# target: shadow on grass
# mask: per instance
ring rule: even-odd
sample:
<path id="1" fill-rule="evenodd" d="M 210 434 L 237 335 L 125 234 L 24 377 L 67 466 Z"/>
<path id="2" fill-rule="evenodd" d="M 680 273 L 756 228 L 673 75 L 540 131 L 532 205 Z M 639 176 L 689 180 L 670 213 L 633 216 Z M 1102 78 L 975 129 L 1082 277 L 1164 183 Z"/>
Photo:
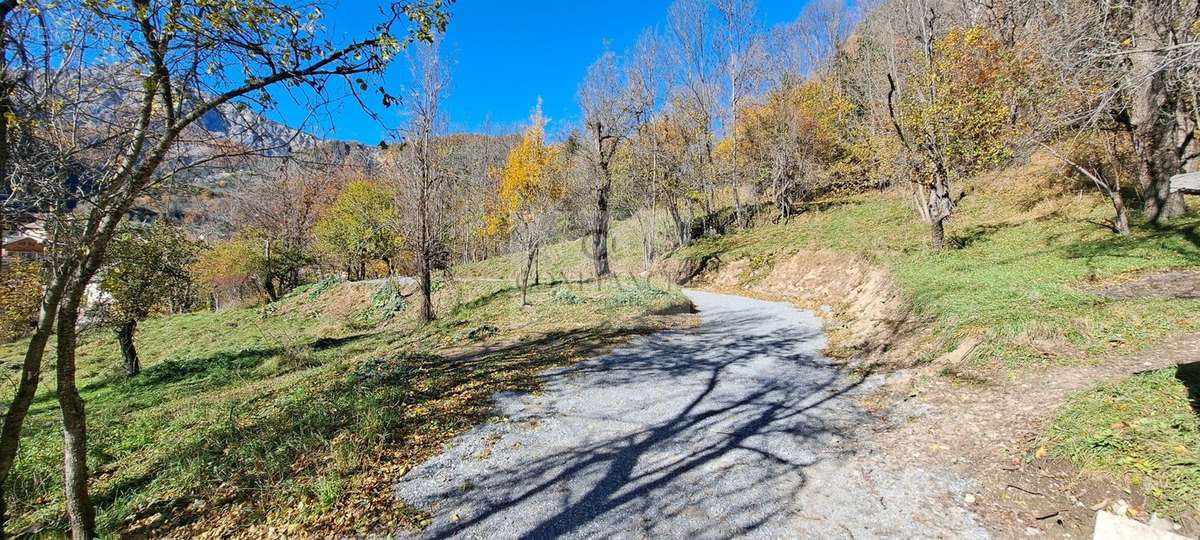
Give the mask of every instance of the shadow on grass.
<path id="1" fill-rule="evenodd" d="M 157 508 L 175 508 L 171 494 L 183 493 L 207 500 L 209 510 L 229 502 L 246 502 L 252 509 L 267 510 L 280 501 L 294 503 L 298 487 L 323 474 L 331 440 L 340 434 L 350 434 L 363 467 L 384 454 L 401 459 L 423 459 L 435 453 L 453 437 L 494 414 L 493 394 L 508 391 L 529 392 L 540 388 L 539 372 L 601 351 L 608 344 L 655 329 L 631 324 L 569 332 L 553 332 L 460 355 L 384 354 L 372 369 L 382 369 L 379 376 L 363 379 L 361 370 L 327 369 L 251 393 L 236 392 L 193 403 L 178 401 L 189 412 L 155 428 L 155 438 L 143 440 L 128 426 L 111 418 L 94 424 L 101 439 L 123 439 L 122 457 L 110 464 L 94 463 L 114 476 L 93 493 L 98 510 L 122 509 L 132 501 L 149 501 L 127 509 L 136 516 Z M 148 367 L 135 379 L 112 382 L 116 402 L 155 404 L 201 390 L 230 386 L 249 379 L 242 373 L 254 369 L 281 351 L 274 347 L 224 353 L 203 358 L 171 360 Z M 196 511 L 180 509 L 148 530 L 114 530 L 125 526 L 122 515 L 103 525 L 107 532 L 154 537 L 197 521 Z M 314 350 L 337 351 L 362 338 L 362 334 L 343 338 L 320 340 L 312 345 Z M 480 305 L 511 293 L 499 290 L 475 304 Z M 265 490 L 278 492 L 278 497 L 262 495 Z"/>
<path id="2" fill-rule="evenodd" d="M 951 245 L 957 248 L 965 248 L 981 241 L 988 240 L 991 236 L 1000 231 L 1013 228 L 1019 225 L 1012 222 L 1003 222 L 1001 223 L 975 225 L 951 235 L 948 239 Z"/>
<path id="3" fill-rule="evenodd" d="M 1188 391 L 1188 398 L 1193 411 L 1200 417 L 1200 361 L 1183 364 L 1179 364 L 1176 369 L 1175 377 L 1184 384 Z"/>

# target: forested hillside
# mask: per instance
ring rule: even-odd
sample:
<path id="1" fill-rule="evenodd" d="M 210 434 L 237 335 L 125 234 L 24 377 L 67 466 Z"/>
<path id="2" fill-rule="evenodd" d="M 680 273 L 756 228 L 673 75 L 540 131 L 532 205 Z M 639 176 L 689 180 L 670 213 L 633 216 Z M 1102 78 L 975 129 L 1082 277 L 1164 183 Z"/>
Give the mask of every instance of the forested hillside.
<path id="1" fill-rule="evenodd" d="M 468 529 L 393 490 L 406 473 L 498 420 L 494 394 L 543 390 L 542 372 L 597 356 L 634 336 L 656 335 L 673 346 L 663 359 L 730 350 L 696 402 L 613 457 L 612 468 L 634 485 L 634 464 L 684 449 L 692 411 L 732 371 L 748 404 L 786 387 L 786 370 L 811 363 L 848 386 L 827 399 L 869 433 L 795 434 L 825 452 L 949 475 L 947 493 L 966 517 L 961 529 L 891 532 L 914 535 L 1089 533 L 1094 510 L 1103 510 L 1187 532 L 1200 532 L 1200 421 L 1193 345 L 1200 342 L 1200 224 L 1188 196 L 1200 193 L 1200 5 L 1194 0 L 874 0 L 811 0 L 785 22 L 768 24 L 755 0 L 676 0 L 627 47 L 603 46 L 590 65 L 544 65 L 536 69 L 578 74 L 574 118 L 547 118 L 542 98 L 530 99 L 528 121 L 507 130 L 452 116 L 456 61 L 444 40 L 462 6 L 451 0 L 380 1 L 367 31 L 335 30 L 337 2 L 262 0 L 227 2 L 150 0 L 65 2 L 0 0 L 0 233 L 0 366 L 13 375 L 0 388 L 0 533 L 23 535 L 215 537 L 361 535 Z M 786 302 L 822 318 L 817 335 L 732 335 L 740 326 L 705 327 L 679 285 Z M 586 534 L 583 523 L 628 503 L 600 483 L 583 499 L 525 534 Z M 332 132 L 349 105 L 386 127 L 378 144 L 328 141 L 304 130 Z M 808 323 L 762 302 L 744 308 L 776 316 L 784 334 Z M 686 376 L 698 361 L 651 370 L 655 376 Z M 720 318 L 736 301 L 708 298 Z M 610 456 L 589 440 L 580 455 Z M 758 394 L 745 385 L 779 377 Z M 596 418 L 621 417 L 596 402 Z"/>

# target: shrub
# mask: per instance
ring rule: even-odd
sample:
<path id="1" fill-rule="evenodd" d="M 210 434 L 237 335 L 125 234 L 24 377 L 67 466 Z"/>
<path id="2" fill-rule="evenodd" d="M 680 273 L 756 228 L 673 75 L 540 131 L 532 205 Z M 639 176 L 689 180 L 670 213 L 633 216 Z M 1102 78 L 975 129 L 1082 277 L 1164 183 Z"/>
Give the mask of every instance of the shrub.
<path id="1" fill-rule="evenodd" d="M 307 287 L 307 292 L 309 300 L 315 300 L 330 290 L 338 284 L 340 280 L 337 276 L 328 276 Z"/>
<path id="2" fill-rule="evenodd" d="M 560 287 L 553 290 L 552 295 L 552 301 L 559 304 L 570 305 L 581 304 L 583 301 L 576 293 L 565 287 Z"/>
<path id="3" fill-rule="evenodd" d="M 655 286 L 647 283 L 635 282 L 631 285 L 622 285 L 615 295 L 611 298 L 609 302 L 614 305 L 621 306 L 648 306 L 655 300 L 669 294 L 667 290 Z"/>
<path id="4" fill-rule="evenodd" d="M 372 308 L 385 319 L 390 318 L 393 314 L 403 311 L 407 305 L 407 300 L 403 295 L 400 286 L 394 281 L 388 280 L 381 284 L 372 296 Z"/>
<path id="5" fill-rule="evenodd" d="M 12 340 L 22 337 L 29 333 L 36 318 L 41 296 L 41 284 L 38 266 L 34 263 L 19 261 L 6 261 L 0 269 L 0 342 Z"/>

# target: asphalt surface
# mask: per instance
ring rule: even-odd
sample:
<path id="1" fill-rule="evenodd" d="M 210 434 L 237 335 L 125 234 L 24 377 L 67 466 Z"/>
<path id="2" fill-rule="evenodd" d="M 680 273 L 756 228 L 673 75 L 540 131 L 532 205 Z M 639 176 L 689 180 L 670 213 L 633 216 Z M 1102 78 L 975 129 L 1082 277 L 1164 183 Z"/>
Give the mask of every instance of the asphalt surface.
<path id="1" fill-rule="evenodd" d="M 965 486 L 955 479 L 857 456 L 847 439 L 865 416 L 854 401 L 863 388 L 820 355 L 824 342 L 818 317 L 783 304 L 688 290 L 703 319 L 700 327 L 640 337 L 607 355 L 546 373 L 547 389 L 538 395 L 498 395 L 498 417 L 461 437 L 450 450 L 411 470 L 396 486 L 397 497 L 432 514 L 433 524 L 414 535 L 427 538 L 718 538 L 984 537 L 966 510 L 942 503 L 961 497 Z"/>

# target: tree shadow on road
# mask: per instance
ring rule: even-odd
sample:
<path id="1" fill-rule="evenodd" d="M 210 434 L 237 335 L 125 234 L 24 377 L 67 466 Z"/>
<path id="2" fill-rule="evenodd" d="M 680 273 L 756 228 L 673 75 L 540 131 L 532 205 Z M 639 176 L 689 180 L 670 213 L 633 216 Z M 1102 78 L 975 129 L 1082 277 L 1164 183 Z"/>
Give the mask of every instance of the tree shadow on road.
<path id="1" fill-rule="evenodd" d="M 487 531 L 497 514 L 519 513 L 499 520 L 521 519 L 520 529 L 489 534 L 532 538 L 605 535 L 604 523 L 618 518 L 622 524 L 639 523 L 643 534 L 719 536 L 743 534 L 792 520 L 796 496 L 807 480 L 806 470 L 829 452 L 828 440 L 843 435 L 859 418 L 852 406 L 827 407 L 857 386 L 819 357 L 819 331 L 793 328 L 762 333 L 768 315 L 746 310 L 722 320 L 721 325 L 640 338 L 606 356 L 548 372 L 547 409 L 530 406 L 536 397 L 515 398 L 517 427 L 505 444 L 514 445 L 556 429 L 577 435 L 596 426 L 597 431 L 570 438 L 571 447 L 552 451 L 518 449 L 514 465 L 467 472 L 461 482 L 442 482 L 431 488 L 416 470 L 402 481 L 398 492 L 416 504 L 438 507 L 439 516 L 454 512 L 458 521 L 437 522 L 425 532 L 429 537 L 448 538 L 477 527 Z M 439 459 L 451 466 L 471 457 L 451 452 Z M 589 396 L 609 400 L 588 405 Z M 518 426 L 536 425 L 533 434 Z M 497 444 L 497 453 L 514 447 Z"/>

